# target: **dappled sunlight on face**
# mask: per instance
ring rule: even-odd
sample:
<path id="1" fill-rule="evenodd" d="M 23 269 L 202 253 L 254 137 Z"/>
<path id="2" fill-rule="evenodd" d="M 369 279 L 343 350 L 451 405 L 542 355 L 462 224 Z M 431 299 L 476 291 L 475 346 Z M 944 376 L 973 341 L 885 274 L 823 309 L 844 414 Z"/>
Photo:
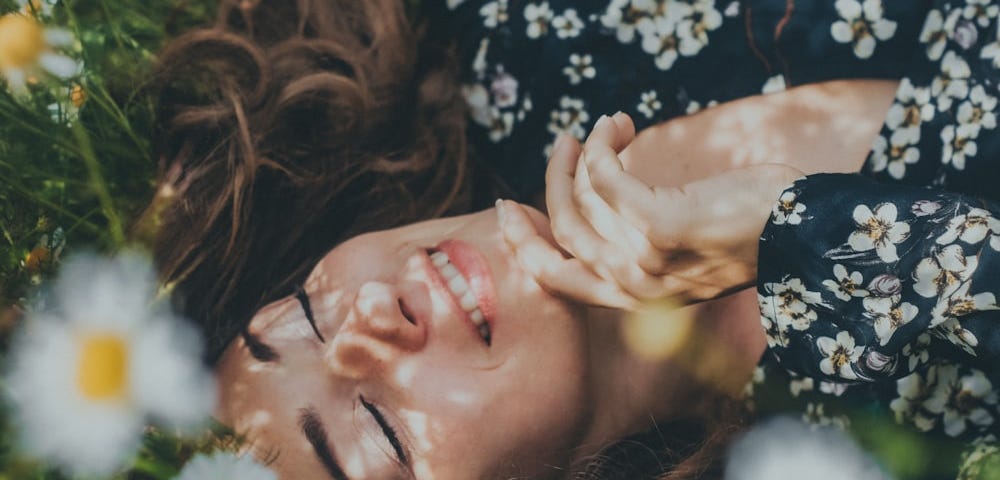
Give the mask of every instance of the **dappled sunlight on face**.
<path id="1" fill-rule="evenodd" d="M 351 479 L 416 478 L 463 479 L 529 476 L 565 467 L 593 418 L 586 332 L 577 308 L 546 294 L 519 266 L 499 235 L 493 210 L 466 216 L 437 220 L 358 237 L 334 249 L 317 265 L 305 283 L 307 305 L 294 295 L 262 308 L 249 324 L 249 337 L 233 341 L 217 367 L 222 399 L 218 418 L 249 438 L 257 455 L 273 460 L 272 466 L 284 478 L 338 478 L 338 470 Z M 449 255 L 454 272 L 432 262 L 429 256 L 440 245 Z M 471 299 L 487 321 L 488 335 L 473 319 Z M 258 358 L 261 344 L 274 354 L 270 360 Z M 547 228 L 547 219 L 533 211 L 538 227 Z M 445 278 L 457 271 L 465 283 Z M 306 316 L 310 309 L 316 331 Z M 463 290 L 474 296 L 463 300 Z"/>

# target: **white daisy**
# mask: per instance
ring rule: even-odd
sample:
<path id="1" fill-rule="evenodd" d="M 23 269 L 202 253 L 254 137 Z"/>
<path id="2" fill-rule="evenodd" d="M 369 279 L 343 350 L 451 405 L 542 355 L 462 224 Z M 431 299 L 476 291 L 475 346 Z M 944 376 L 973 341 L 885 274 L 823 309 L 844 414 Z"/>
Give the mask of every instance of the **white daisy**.
<path id="1" fill-rule="evenodd" d="M 588 54 L 581 55 L 574 53 L 569 56 L 570 64 L 563 69 L 563 73 L 569 78 L 570 84 L 575 85 L 579 84 L 584 79 L 593 79 L 596 75 L 596 70 L 593 64 L 593 60 L 592 55 Z"/>
<path id="2" fill-rule="evenodd" d="M 898 328 L 910 322 L 920 310 L 908 302 L 897 303 L 896 299 L 891 297 L 868 297 L 863 300 L 866 316 L 874 320 L 874 329 L 880 345 L 884 346 L 888 343 Z"/>
<path id="3" fill-rule="evenodd" d="M 907 165 L 914 164 L 919 161 L 920 154 L 919 149 L 912 145 L 907 143 L 891 143 L 884 136 L 878 135 L 875 139 L 872 148 L 870 162 L 871 168 L 873 172 L 880 172 L 886 170 L 893 178 L 902 179 L 905 175 Z M 893 140 L 897 140 L 897 135 L 892 135 Z M 897 133 L 903 130 L 898 130 Z"/>
<path id="4" fill-rule="evenodd" d="M 991 425 L 994 421 L 992 411 L 996 411 L 997 395 L 988 379 L 981 371 L 973 370 L 970 374 L 960 377 L 956 365 L 945 365 L 938 368 L 938 382 L 932 395 L 924 404 L 925 408 L 932 413 L 941 414 L 945 433 L 953 437 L 962 434 L 966 429 L 968 424 L 983 426 Z"/>
<path id="5" fill-rule="evenodd" d="M 831 34 L 835 40 L 841 43 L 851 43 L 855 54 L 858 58 L 865 59 L 870 58 L 874 52 L 876 45 L 876 40 L 888 40 L 894 35 L 897 27 L 896 22 L 882 18 L 883 12 L 881 0 L 864 0 L 863 3 L 856 0 L 837 0 L 835 6 L 842 19 L 835 22 L 831 25 Z"/>
<path id="6" fill-rule="evenodd" d="M 919 365 L 927 363 L 930 358 L 929 347 L 932 338 L 927 333 L 923 333 L 918 336 L 916 340 L 904 346 L 902 350 L 902 354 L 908 361 L 908 367 L 911 372 Z"/>
<path id="7" fill-rule="evenodd" d="M 27 94 L 30 79 L 43 73 L 47 73 L 62 79 L 67 79 L 79 74 L 81 67 L 79 63 L 68 56 L 58 53 L 56 50 L 72 46 L 75 40 L 68 31 L 56 29 L 46 29 L 36 20 L 28 16 L 17 14 L 0 15 L 0 74 L 14 93 L 21 95 Z"/>
<path id="8" fill-rule="evenodd" d="M 796 330 L 803 331 L 808 329 L 813 321 L 817 318 L 817 314 L 810 306 L 823 304 L 821 295 L 817 292 L 809 291 L 801 280 L 797 278 L 790 278 L 783 282 L 765 283 L 764 288 L 771 296 L 765 297 L 761 304 L 761 311 L 769 316 L 773 316 L 773 320 L 779 329 L 784 330 L 790 327 Z"/>
<path id="9" fill-rule="evenodd" d="M 852 366 L 860 357 L 864 350 L 864 346 L 857 346 L 853 337 L 848 331 L 840 331 L 835 338 L 820 336 L 816 341 L 816 346 L 824 357 L 820 362 L 820 370 L 827 375 L 836 375 L 846 379 L 853 380 L 858 377 L 854 372 Z"/>
<path id="10" fill-rule="evenodd" d="M 949 18 L 945 19 L 939 10 L 934 9 L 929 12 L 919 37 L 920 42 L 927 45 L 926 52 L 929 59 L 936 61 L 940 59 L 944 51 L 949 36 L 948 32 L 954 30 L 955 24 L 961 13 L 959 9 L 955 9 L 949 14 Z"/>
<path id="11" fill-rule="evenodd" d="M 643 35 L 642 46 L 643 50 L 654 56 L 656 66 L 661 70 L 670 70 L 679 55 L 678 48 L 680 44 L 676 29 L 677 24 L 666 17 L 660 17 L 653 21 L 640 24 L 640 29 Z"/>
<path id="12" fill-rule="evenodd" d="M 549 24 L 553 20 L 554 13 L 547 1 L 536 4 L 529 4 L 525 7 L 524 16 L 528 23 L 527 32 L 528 37 L 534 39 L 539 38 L 548 32 Z"/>
<path id="13" fill-rule="evenodd" d="M 719 28 L 722 23 L 722 14 L 716 9 L 712 0 L 698 0 L 692 5 L 690 14 L 680 22 L 677 29 L 681 40 L 680 51 L 684 56 L 694 56 L 709 44 L 708 33 Z"/>
<path id="14" fill-rule="evenodd" d="M 30 315 L 21 336 L 14 343 L 8 386 L 17 411 L 16 419 L 25 450 L 81 475 L 109 475 L 134 453 L 140 441 L 144 423 L 148 418 L 172 427 L 191 428 L 204 422 L 214 406 L 215 388 L 212 378 L 201 366 L 198 338 L 192 328 L 173 315 L 150 306 L 156 287 L 155 276 L 146 258 L 128 252 L 110 260 L 94 256 L 79 256 L 64 263 L 51 300 L 46 309 Z"/>
<path id="15" fill-rule="evenodd" d="M 975 141 L 979 134 L 980 130 L 978 126 L 974 124 L 962 124 L 958 125 L 949 125 L 943 128 L 940 135 L 943 143 L 942 154 L 942 163 L 945 165 L 951 165 L 957 170 L 964 170 L 967 158 L 975 156 L 978 152 L 978 147 Z"/>
<path id="16" fill-rule="evenodd" d="M 811 426 L 791 417 L 776 417 L 760 423 L 732 444 L 727 456 L 725 480 L 763 480 L 786 479 L 832 480 L 839 479 L 866 480 L 889 480 L 890 476 L 881 471 L 877 463 L 846 434 L 835 428 Z"/>
<path id="17" fill-rule="evenodd" d="M 968 213 L 955 216 L 950 220 L 946 230 L 935 242 L 939 244 L 950 244 L 959 239 L 968 244 L 976 244 L 984 240 L 991 231 L 991 225 L 995 223 L 995 219 L 988 210 L 977 208 L 970 208 Z"/>
<path id="18" fill-rule="evenodd" d="M 797 195 L 793 192 L 787 191 L 782 193 L 777 202 L 772 208 L 771 222 L 776 225 L 799 225 L 803 219 L 803 213 L 807 208 L 805 204 L 797 201 Z"/>
<path id="19" fill-rule="evenodd" d="M 934 107 L 930 102 L 930 89 L 926 88 L 914 87 L 908 78 L 903 78 L 896 93 L 896 101 L 890 108 L 886 117 L 886 124 L 893 132 L 891 139 L 893 144 L 904 146 L 918 143 L 920 138 L 920 127 L 922 123 L 934 119 Z"/>
<path id="20" fill-rule="evenodd" d="M 883 203 L 876 206 L 874 213 L 865 205 L 857 205 L 852 215 L 858 229 L 851 233 L 848 239 L 848 245 L 856 251 L 862 252 L 874 249 L 881 260 L 886 263 L 898 261 L 896 245 L 909 237 L 910 225 L 904 222 L 897 222 L 897 207 L 891 203 Z"/>
<path id="21" fill-rule="evenodd" d="M 952 344 L 961 348 L 967 353 L 972 356 L 978 356 L 975 349 L 979 343 L 978 339 L 972 332 L 965 328 L 957 318 L 949 318 L 931 330 L 934 335 L 944 339 Z"/>
<path id="22" fill-rule="evenodd" d="M 972 282 L 968 281 L 959 286 L 955 291 L 948 296 L 940 299 L 931 313 L 931 321 L 928 327 L 934 327 L 952 319 L 959 319 L 977 312 L 1000 309 L 997 304 L 994 294 L 990 292 L 983 292 L 973 295 L 968 294 Z"/>
<path id="23" fill-rule="evenodd" d="M 640 21 L 647 18 L 652 15 L 652 5 L 646 5 L 641 2 L 633 2 L 630 0 L 612 0 L 605 12 L 600 18 L 601 23 L 604 27 L 615 30 L 617 39 L 623 43 L 630 43 L 634 41 L 637 31 L 637 27 Z"/>
<path id="24" fill-rule="evenodd" d="M 957 117 L 961 124 L 965 124 L 972 125 L 978 128 L 993 129 L 997 126 L 995 110 L 997 105 L 997 98 L 988 94 L 985 90 L 982 85 L 976 85 L 970 91 L 968 100 L 964 101 L 959 107 Z"/>
<path id="25" fill-rule="evenodd" d="M 499 24 L 506 23 L 509 17 L 508 12 L 508 0 L 494 0 L 482 6 L 479 12 L 484 21 L 484 26 L 491 29 L 496 28 Z"/>
<path id="26" fill-rule="evenodd" d="M 944 56 L 941 62 L 941 73 L 933 79 L 931 86 L 931 93 L 936 99 L 939 111 L 945 111 L 950 109 L 954 99 L 964 99 L 968 94 L 969 89 L 968 80 L 971 74 L 971 70 L 967 62 L 953 51 L 948 51 Z"/>
<path id="27" fill-rule="evenodd" d="M 662 108 L 662 104 L 658 97 L 656 90 L 651 90 L 641 94 L 640 101 L 637 107 L 638 111 L 643 114 L 646 118 L 650 119 Z"/>
<path id="28" fill-rule="evenodd" d="M 835 279 L 827 279 L 822 282 L 823 286 L 833 293 L 840 299 L 844 301 L 848 301 L 853 297 L 865 297 L 870 293 L 862 287 L 863 277 L 861 273 L 856 271 L 848 274 L 847 268 L 840 264 L 835 264 L 833 271 Z"/>
<path id="29" fill-rule="evenodd" d="M 1000 6 L 996 5 L 993 0 L 966 0 L 966 6 L 962 11 L 962 15 L 965 19 L 976 22 L 979 26 L 984 28 L 989 26 L 991 19 L 996 17 L 1000 11 Z"/>
<path id="30" fill-rule="evenodd" d="M 930 431 L 936 424 L 936 416 L 928 414 L 922 407 L 924 402 L 933 394 L 933 386 L 936 382 L 936 367 L 931 367 L 928 371 L 927 378 L 916 372 L 897 380 L 897 392 L 899 396 L 890 402 L 890 408 L 893 412 L 897 422 L 902 423 L 907 422 L 912 424 L 922 431 Z"/>
<path id="31" fill-rule="evenodd" d="M 228 453 L 216 453 L 210 456 L 203 454 L 197 454 L 186 464 L 175 480 L 278 480 L 277 475 L 272 471 L 257 463 L 248 455 L 238 456 Z"/>
<path id="32" fill-rule="evenodd" d="M 588 122 L 590 118 L 588 113 L 585 109 L 585 105 L 584 100 L 567 96 L 561 96 L 558 108 L 550 113 L 550 121 L 548 125 L 548 129 L 551 134 L 558 135 L 564 133 L 568 133 L 582 141 L 586 135 L 583 125 Z"/>
<path id="33" fill-rule="evenodd" d="M 575 9 L 567 9 L 563 14 L 555 17 L 552 21 L 552 26 L 555 30 L 558 38 L 563 39 L 576 37 L 582 32 L 584 25 L 583 21 L 579 17 Z"/>
<path id="34" fill-rule="evenodd" d="M 915 282 L 913 286 L 914 291 L 925 298 L 945 297 L 951 295 L 960 285 L 971 277 L 978 267 L 978 257 L 974 255 L 965 256 L 961 246 L 952 244 L 945 247 L 930 257 L 922 259 L 918 264 L 914 272 Z"/>

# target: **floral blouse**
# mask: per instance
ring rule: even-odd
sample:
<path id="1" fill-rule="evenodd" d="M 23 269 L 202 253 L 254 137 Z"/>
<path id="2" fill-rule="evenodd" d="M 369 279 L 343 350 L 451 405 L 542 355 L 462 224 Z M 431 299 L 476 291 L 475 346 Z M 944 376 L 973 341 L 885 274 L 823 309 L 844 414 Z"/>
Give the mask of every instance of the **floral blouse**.
<path id="1" fill-rule="evenodd" d="M 954 439 L 955 451 L 935 445 L 934 453 L 948 458 L 941 478 L 955 478 L 955 458 L 973 459 L 998 451 L 1000 364 L 1000 201 L 1000 132 L 997 128 L 997 98 L 1000 81 L 999 5 L 988 0 L 424 0 L 425 13 L 437 23 L 430 33 L 458 42 L 474 152 L 525 199 L 542 189 L 546 162 L 556 135 L 567 132 L 582 140 L 600 115 L 625 110 L 641 128 L 730 100 L 812 82 L 849 78 L 901 79 L 895 99 L 861 173 L 852 175 L 811 175 L 784 191 L 761 238 L 758 294 L 769 347 L 750 386 L 751 400 L 762 414 L 792 411 L 815 423 L 862 427 L 871 417 L 886 416 L 921 438 Z M 961 475 L 975 474 L 968 461 Z"/>

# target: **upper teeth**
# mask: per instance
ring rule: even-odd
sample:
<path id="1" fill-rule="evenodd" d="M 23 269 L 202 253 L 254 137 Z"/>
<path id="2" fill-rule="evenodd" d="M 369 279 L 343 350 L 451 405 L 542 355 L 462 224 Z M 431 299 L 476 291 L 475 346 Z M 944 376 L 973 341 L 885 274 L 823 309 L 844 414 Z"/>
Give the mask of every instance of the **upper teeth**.
<path id="1" fill-rule="evenodd" d="M 460 307 L 466 311 L 473 322 L 479 328 L 481 333 L 485 331 L 488 332 L 488 326 L 485 321 L 484 315 L 478 307 L 476 297 L 470 288 L 467 280 L 450 261 L 449 257 L 444 252 L 436 251 L 430 255 L 430 259 L 447 283 L 450 290 L 459 300 Z"/>

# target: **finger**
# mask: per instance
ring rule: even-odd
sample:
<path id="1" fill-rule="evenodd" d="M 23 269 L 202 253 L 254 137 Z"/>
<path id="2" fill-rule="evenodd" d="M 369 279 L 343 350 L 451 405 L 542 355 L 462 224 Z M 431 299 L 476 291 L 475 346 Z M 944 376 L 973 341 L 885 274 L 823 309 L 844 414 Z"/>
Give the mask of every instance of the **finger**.
<path id="1" fill-rule="evenodd" d="M 634 136 L 634 128 L 630 136 L 627 131 L 622 131 L 613 117 L 602 115 L 597 121 L 587 138 L 584 147 L 585 152 L 592 144 L 601 144 L 610 148 L 617 154 L 631 143 Z M 623 120 L 623 126 L 627 126 Z"/>
<path id="2" fill-rule="evenodd" d="M 563 135 L 559 140 L 546 172 L 546 204 L 554 237 L 559 245 L 573 256 L 579 259 L 600 275 L 604 273 L 600 264 L 602 250 L 606 243 L 586 220 L 580 215 L 573 197 L 573 177 L 580 150 L 579 145 L 575 138 Z M 611 275 L 601 275 L 609 279 Z"/>
<path id="3" fill-rule="evenodd" d="M 590 183 L 595 193 L 626 221 L 637 229 L 655 244 L 669 240 L 656 238 L 665 233 L 682 232 L 688 218 L 689 200 L 680 189 L 658 188 L 649 185 L 625 171 L 618 157 L 609 146 L 596 142 L 587 144 L 581 158 L 590 178 Z"/>
<path id="4" fill-rule="evenodd" d="M 636 132 L 634 122 L 628 114 L 619 111 L 611 117 L 617 126 L 620 140 L 625 145 L 619 145 L 616 149 L 619 153 L 635 139 Z"/>
<path id="5" fill-rule="evenodd" d="M 578 168 L 574 180 L 574 197 L 581 214 L 593 227 L 602 238 L 629 253 L 639 267 L 646 273 L 656 276 L 665 273 L 669 268 L 668 263 L 665 259 L 665 253 L 656 249 L 643 233 L 620 216 L 593 191 L 586 168 Z"/>
<path id="6" fill-rule="evenodd" d="M 627 295 L 613 284 L 602 279 L 590 271 L 578 260 L 564 258 L 553 245 L 540 236 L 522 208 L 513 202 L 498 202 L 498 208 L 502 213 L 501 228 L 505 241 L 512 250 L 523 269 L 530 274 L 543 289 L 553 294 L 586 304 L 613 308 L 634 309 L 638 304 L 637 300 Z"/>

